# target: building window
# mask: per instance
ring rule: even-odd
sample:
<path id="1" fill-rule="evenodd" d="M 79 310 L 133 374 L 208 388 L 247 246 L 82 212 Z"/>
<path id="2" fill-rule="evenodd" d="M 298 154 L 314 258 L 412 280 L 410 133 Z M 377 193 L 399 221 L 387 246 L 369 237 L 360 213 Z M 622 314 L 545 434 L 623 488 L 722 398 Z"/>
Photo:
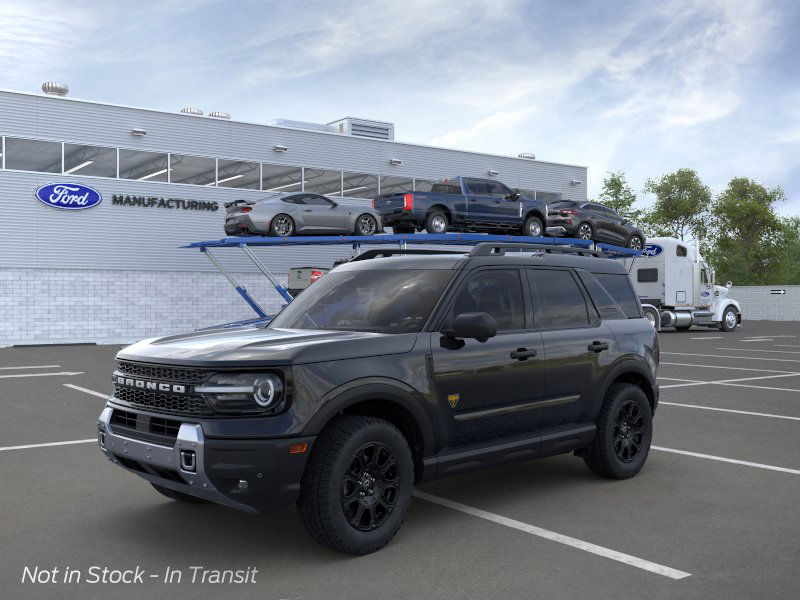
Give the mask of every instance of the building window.
<path id="1" fill-rule="evenodd" d="M 69 174 L 104 177 L 115 178 L 117 171 L 117 152 L 115 148 L 70 144 L 64 144 L 64 174 Z"/>
<path id="2" fill-rule="evenodd" d="M 374 175 L 354 173 L 350 172 L 343 172 L 343 177 L 344 187 L 341 194 L 345 197 L 356 198 L 375 198 L 378 194 L 378 177 Z"/>
<path id="3" fill-rule="evenodd" d="M 119 152 L 119 177 L 124 179 L 141 180 L 156 182 L 168 182 L 168 158 L 167 154 L 161 153 L 131 150 L 121 149 Z"/>
<path id="4" fill-rule="evenodd" d="M 430 192 L 433 185 L 437 182 L 433 180 L 423 179 L 414 179 L 414 191 L 423 192 Z"/>
<path id="5" fill-rule="evenodd" d="M 222 187 L 251 189 L 260 190 L 260 167 L 259 163 L 227 160 L 220 159 L 218 162 L 218 175 L 217 186 Z"/>
<path id="6" fill-rule="evenodd" d="M 49 173 L 62 173 L 62 143 L 6 137 L 5 142 L 5 169 L 35 171 Z"/>
<path id="7" fill-rule="evenodd" d="M 266 164 L 262 164 L 262 190 L 272 192 L 298 192 L 302 190 L 302 170 L 300 167 Z"/>
<path id="8" fill-rule="evenodd" d="M 198 185 L 214 185 L 216 172 L 216 160 L 212 158 L 200 157 L 178 154 L 170 154 L 170 183 L 176 183 Z"/>
<path id="9" fill-rule="evenodd" d="M 393 176 L 382 176 L 380 179 L 380 194 L 389 194 L 411 192 L 413 191 L 413 179 Z"/>
<path id="10" fill-rule="evenodd" d="M 341 196 L 341 171 L 335 171 L 305 167 L 304 172 L 304 191 L 327 195 L 332 195 Z"/>

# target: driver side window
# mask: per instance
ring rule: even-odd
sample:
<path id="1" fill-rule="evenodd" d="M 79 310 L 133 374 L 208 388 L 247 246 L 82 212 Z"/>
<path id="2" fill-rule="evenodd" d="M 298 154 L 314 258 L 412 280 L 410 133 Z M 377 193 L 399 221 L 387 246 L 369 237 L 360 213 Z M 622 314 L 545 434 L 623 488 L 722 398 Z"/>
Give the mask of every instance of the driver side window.
<path id="1" fill-rule="evenodd" d="M 511 269 L 506 270 L 494 269 L 480 272 L 472 276 L 462 284 L 457 294 L 452 308 L 446 320 L 446 326 L 450 326 L 459 314 L 471 312 L 486 312 L 496 320 L 498 332 L 520 330 L 524 329 L 524 305 L 519 270 Z"/>

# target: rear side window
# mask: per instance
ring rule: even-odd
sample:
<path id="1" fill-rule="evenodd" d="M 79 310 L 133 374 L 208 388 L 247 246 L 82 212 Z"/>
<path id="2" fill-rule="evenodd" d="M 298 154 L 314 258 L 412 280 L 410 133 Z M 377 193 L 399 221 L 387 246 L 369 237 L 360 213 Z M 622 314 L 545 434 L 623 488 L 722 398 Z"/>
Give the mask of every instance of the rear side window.
<path id="1" fill-rule="evenodd" d="M 642 316 L 641 305 L 631 285 L 630 280 L 627 274 L 606 274 L 596 273 L 594 275 L 601 284 L 622 309 L 628 318 L 638 318 Z"/>
<path id="2" fill-rule="evenodd" d="M 548 329 L 581 328 L 589 326 L 589 316 L 584 296 L 579 287 L 577 282 L 569 271 L 563 270 L 529 269 L 528 273 L 531 284 L 531 293 L 541 318 L 541 329 Z"/>
<path id="3" fill-rule="evenodd" d="M 481 195 L 487 195 L 490 193 L 488 189 L 486 184 L 482 181 L 478 180 L 466 180 L 467 187 L 470 194 Z"/>
<path id="4" fill-rule="evenodd" d="M 458 181 L 446 181 L 444 182 L 438 182 L 434 184 L 431 189 L 431 193 L 450 194 L 461 195 L 461 187 Z"/>
<path id="5" fill-rule="evenodd" d="M 679 257 L 686 257 L 688 254 L 687 248 L 685 246 L 679 245 L 676 248 L 676 255 Z"/>
<path id="6" fill-rule="evenodd" d="M 658 268 L 643 268 L 637 270 L 637 282 L 642 283 L 653 283 L 658 281 Z"/>
<path id="7" fill-rule="evenodd" d="M 598 280 L 592 274 L 587 271 L 580 269 L 577 272 L 581 280 L 584 284 L 601 316 L 605 320 L 620 320 L 629 318 L 625 312 Z"/>

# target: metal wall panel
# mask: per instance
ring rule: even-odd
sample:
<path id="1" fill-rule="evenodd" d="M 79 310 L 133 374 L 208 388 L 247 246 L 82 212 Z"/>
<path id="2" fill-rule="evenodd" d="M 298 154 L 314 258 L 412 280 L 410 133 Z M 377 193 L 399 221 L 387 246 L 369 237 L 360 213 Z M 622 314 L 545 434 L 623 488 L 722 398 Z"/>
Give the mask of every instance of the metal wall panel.
<path id="1" fill-rule="evenodd" d="M 586 168 L 318 132 L 169 113 L 53 97 L 0 91 L 0 135 L 14 136 L 242 160 L 431 179 L 457 175 L 486 177 L 489 169 L 499 170 L 498 179 L 510 186 L 562 193 L 567 199 L 586 199 Z M 223 237 L 224 202 L 243 197 L 260 197 L 261 191 L 108 179 L 82 176 L 0 171 L 0 265 L 7 267 L 76 268 L 146 270 L 206 270 L 212 268 L 200 252 L 176 249 L 182 243 Z M 88 185 L 100 191 L 105 200 L 90 210 L 64 211 L 43 205 L 34 199 L 34 189 L 50 182 L 72 182 Z M 350 254 L 346 248 L 320 248 L 270 250 L 268 264 L 278 273 L 299 265 L 328 265 L 336 258 Z M 215 212 L 111 205 L 112 194 L 218 201 L 221 210 Z M 240 258 L 238 252 L 219 251 L 220 259 L 233 270 L 252 271 L 250 263 Z M 146 129 L 148 135 L 136 138 L 129 133 L 132 128 Z M 274 152 L 276 143 L 289 147 L 287 152 Z M 391 158 L 401 158 L 403 165 L 388 165 Z M 570 184 L 577 179 L 582 185 Z"/>

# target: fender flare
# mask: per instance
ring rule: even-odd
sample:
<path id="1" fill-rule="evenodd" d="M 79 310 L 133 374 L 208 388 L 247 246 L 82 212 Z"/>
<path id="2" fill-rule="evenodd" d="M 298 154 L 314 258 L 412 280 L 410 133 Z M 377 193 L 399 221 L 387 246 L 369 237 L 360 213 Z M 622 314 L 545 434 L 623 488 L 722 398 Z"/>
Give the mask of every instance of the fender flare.
<path id="1" fill-rule="evenodd" d="M 650 387 L 653 400 L 653 411 L 658 400 L 658 394 L 656 390 L 656 379 L 649 370 L 647 366 L 638 359 L 620 359 L 610 370 L 600 390 L 595 415 L 597 416 L 610 386 L 617 378 L 628 373 L 634 373 L 643 377 Z"/>
<path id="2" fill-rule="evenodd" d="M 414 421 L 419 432 L 423 458 L 434 454 L 435 436 L 431 419 L 423 407 L 424 401 L 412 387 L 398 380 L 379 377 L 371 377 L 349 382 L 332 390 L 323 396 L 320 401 L 320 408 L 304 429 L 301 435 L 318 435 L 325 426 L 340 412 L 360 402 L 378 400 L 388 402 L 404 409 Z"/>

